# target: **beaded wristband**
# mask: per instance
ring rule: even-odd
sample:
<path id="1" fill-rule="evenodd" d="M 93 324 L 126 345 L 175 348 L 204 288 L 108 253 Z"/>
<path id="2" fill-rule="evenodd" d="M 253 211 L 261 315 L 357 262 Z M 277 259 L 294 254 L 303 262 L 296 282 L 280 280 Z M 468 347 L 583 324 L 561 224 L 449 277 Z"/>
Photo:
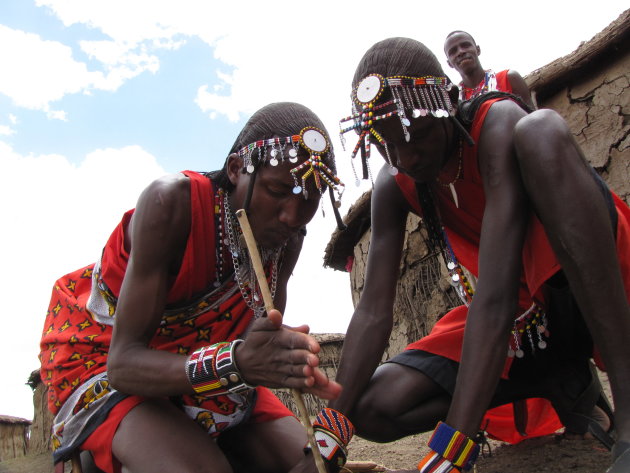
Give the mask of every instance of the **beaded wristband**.
<path id="1" fill-rule="evenodd" d="M 347 450 L 346 448 L 354 434 L 354 428 L 352 424 L 344 415 L 337 411 L 329 408 L 323 408 L 316 417 L 313 423 L 314 435 L 319 451 L 326 462 L 330 472 L 336 473 L 345 465 L 347 458 Z"/>
<path id="2" fill-rule="evenodd" d="M 254 388 L 254 386 L 247 384 L 241 375 L 236 364 L 234 353 L 235 349 L 243 340 L 238 339 L 231 342 L 222 342 L 201 348 L 192 353 L 189 357 L 186 364 L 186 374 L 192 386 L 196 393 L 211 396 L 216 396 L 231 393 L 241 393 Z"/>
<path id="3" fill-rule="evenodd" d="M 461 471 L 467 471 L 471 469 L 477 459 L 480 449 L 479 445 L 467 436 L 451 427 L 443 422 L 439 422 L 428 444 L 432 451 L 418 464 L 418 469 L 423 473 L 443 472 L 446 473 L 454 470 Z"/>

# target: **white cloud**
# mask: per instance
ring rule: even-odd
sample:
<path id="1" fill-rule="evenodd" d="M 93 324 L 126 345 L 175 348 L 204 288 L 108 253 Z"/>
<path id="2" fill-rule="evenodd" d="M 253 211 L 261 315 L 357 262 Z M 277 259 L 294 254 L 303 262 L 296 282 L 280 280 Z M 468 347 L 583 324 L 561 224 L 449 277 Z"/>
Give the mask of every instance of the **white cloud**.
<path id="1" fill-rule="evenodd" d="M 45 313 L 53 284 L 58 277 L 95 260 L 111 231 L 126 210 L 133 207 L 141 190 L 152 180 L 164 174 L 164 170 L 157 164 L 154 157 L 137 146 L 115 149 L 98 150 L 91 153 L 78 165 L 73 165 L 63 156 L 54 154 L 21 156 L 7 144 L 0 141 L 0 217 L 3 225 L 0 259 L 3 268 L 0 274 L 0 297 L 3 302 L 3 336 L 0 345 L 0 360 L 19 360 L 19 363 L 2 363 L 3 385 L 22 386 L 30 369 L 34 369 L 39 365 L 36 355 Z M 15 415 L 32 418 L 32 398 L 25 386 L 13 400 L 11 410 Z"/>
<path id="2" fill-rule="evenodd" d="M 54 119 L 64 121 L 68 121 L 67 118 L 67 113 L 64 111 L 48 110 L 46 114 L 49 119 Z"/>
<path id="3" fill-rule="evenodd" d="M 4 125 L 0 125 L 0 135 L 7 136 L 9 136 L 15 133 L 15 130 L 14 130 L 8 126 Z"/>
<path id="4" fill-rule="evenodd" d="M 12 46 L 0 48 L 0 62 L 3 66 L 3 72 L 0 76 L 0 92 L 11 98 L 16 105 L 30 109 L 48 110 L 48 103 L 61 99 L 65 94 L 76 93 L 93 86 L 101 77 L 101 73 L 88 71 L 85 64 L 75 61 L 72 56 L 72 49 L 58 42 L 44 40 L 38 35 L 13 29 L 0 25 L 0 44 Z"/>

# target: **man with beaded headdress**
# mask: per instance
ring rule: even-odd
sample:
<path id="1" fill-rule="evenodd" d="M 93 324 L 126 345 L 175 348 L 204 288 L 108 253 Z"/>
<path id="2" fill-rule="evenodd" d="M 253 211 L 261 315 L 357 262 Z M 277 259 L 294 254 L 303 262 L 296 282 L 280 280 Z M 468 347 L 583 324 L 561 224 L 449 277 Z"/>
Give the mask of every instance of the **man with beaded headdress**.
<path id="1" fill-rule="evenodd" d="M 189 171 L 160 178 L 147 187 L 134 210 L 127 212 L 108 240 L 98 261 L 56 281 L 41 340 L 41 377 L 48 387 L 48 404 L 55 417 L 52 435 L 55 462 L 65 461 L 77 451 L 89 451 L 96 466 L 102 471 L 173 472 L 289 471 L 304 455 L 305 429 L 266 387 L 297 388 L 331 400 L 341 389 L 317 368 L 319 346 L 304 326 L 292 329 L 282 325 L 280 311 L 285 308 L 287 283 L 300 253 L 306 226 L 319 207 L 322 194 L 328 193 L 336 204 L 343 185 L 336 176 L 333 151 L 321 121 L 307 108 L 294 102 L 267 105 L 252 116 L 238 136 L 222 170 L 203 174 Z M 252 263 L 234 212 L 242 207 L 246 210 L 277 310 L 265 311 Z"/>
<path id="2" fill-rule="evenodd" d="M 628 471 L 630 452 L 630 210 L 588 165 L 561 116 L 548 109 L 527 113 L 509 93 L 489 92 L 457 108 L 457 89 L 443 72 L 434 54 L 419 42 L 405 38 L 391 38 L 375 44 L 361 59 L 353 80 L 353 114 L 341 121 L 341 133 L 356 131 L 360 141 L 351 149 L 352 162 L 360 159 L 364 177 L 369 177 L 370 143 L 374 143 L 385 162 L 375 181 L 371 199 L 371 237 L 363 290 L 347 331 L 336 379 L 345 389 L 316 419 L 315 428 L 320 437 L 320 449 L 334 472 L 343 464 L 353 426 L 362 437 L 383 443 L 435 428 L 428 453 L 417 468 L 423 472 L 469 471 L 479 454 L 480 429 L 495 438 L 516 444 L 521 439 L 553 433 L 564 425 L 567 432 L 581 435 L 589 432 L 613 451 L 613 473 Z M 408 211 L 421 215 L 428 233 L 428 247 L 441 255 L 461 304 L 442 317 L 428 335 L 379 367 L 393 324 L 393 308 Z M 615 403 L 616 444 L 608 433 L 614 419 L 590 360 L 593 355 L 608 371 Z M 512 408 L 512 402 L 526 400 L 528 416 Z M 475 286 L 468 272 L 478 278 Z"/>
<path id="3" fill-rule="evenodd" d="M 484 93 L 495 91 L 501 91 L 511 93 L 521 98 L 530 108 L 534 108 L 529 88 L 521 75 L 515 70 L 509 69 L 496 72 L 491 69 L 484 69 L 481 64 L 479 58 L 481 50 L 471 35 L 465 31 L 457 30 L 448 34 L 445 40 L 444 47 L 448 65 L 456 70 L 461 75 L 462 80 L 459 84 L 459 97 L 461 101 L 472 99 Z"/>

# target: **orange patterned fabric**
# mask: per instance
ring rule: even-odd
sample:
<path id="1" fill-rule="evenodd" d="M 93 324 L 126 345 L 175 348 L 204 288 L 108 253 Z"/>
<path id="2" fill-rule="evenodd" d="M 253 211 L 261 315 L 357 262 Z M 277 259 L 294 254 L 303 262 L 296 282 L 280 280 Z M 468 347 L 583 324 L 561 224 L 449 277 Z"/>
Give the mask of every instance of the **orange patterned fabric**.
<path id="1" fill-rule="evenodd" d="M 87 424 L 93 429 L 96 417 L 103 415 L 125 396 L 110 388 L 105 372 L 108 350 L 111 341 L 116 304 L 129 256 L 124 247 L 124 234 L 133 213 L 127 212 L 108 240 L 100 261 L 63 276 L 55 283 L 43 330 L 40 355 L 42 380 L 48 385 L 48 407 L 56 416 L 53 435 L 53 449 L 75 448 L 85 437 Z M 210 179 L 204 176 L 187 171 L 191 186 L 191 229 L 180 271 L 167 297 L 167 307 L 158 329 L 149 344 L 151 348 L 187 355 L 200 347 L 243 337 L 254 316 L 241 295 L 232 275 L 215 288 L 217 251 L 223 251 L 223 260 L 228 267 L 225 273 L 231 274 L 232 264 L 226 245 L 216 245 L 215 218 L 222 209 Z M 251 413 L 256 397 L 253 390 L 248 395 L 202 396 L 182 396 L 184 410 L 211 434 L 216 434 L 233 423 L 246 419 Z M 274 396 L 275 402 L 265 402 L 273 418 L 292 415 Z M 73 444 L 68 445 L 69 435 Z"/>

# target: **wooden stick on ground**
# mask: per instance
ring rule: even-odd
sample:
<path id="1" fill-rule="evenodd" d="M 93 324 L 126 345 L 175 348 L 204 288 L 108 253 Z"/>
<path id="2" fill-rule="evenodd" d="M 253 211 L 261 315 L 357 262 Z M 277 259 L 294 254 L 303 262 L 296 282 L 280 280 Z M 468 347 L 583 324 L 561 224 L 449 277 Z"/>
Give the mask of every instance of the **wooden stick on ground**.
<path id="1" fill-rule="evenodd" d="M 257 245 L 252 232 L 246 213 L 244 209 L 240 209 L 236 211 L 236 216 L 240 224 L 242 230 L 262 295 L 266 311 L 274 309 L 273 299 L 271 295 Z M 308 441 L 311 447 L 317 469 L 319 473 L 327 473 L 327 471 L 314 438 L 314 433 L 307 410 L 302 397 L 302 393 L 297 389 L 290 389 L 298 408 L 300 418 L 306 429 Z"/>

